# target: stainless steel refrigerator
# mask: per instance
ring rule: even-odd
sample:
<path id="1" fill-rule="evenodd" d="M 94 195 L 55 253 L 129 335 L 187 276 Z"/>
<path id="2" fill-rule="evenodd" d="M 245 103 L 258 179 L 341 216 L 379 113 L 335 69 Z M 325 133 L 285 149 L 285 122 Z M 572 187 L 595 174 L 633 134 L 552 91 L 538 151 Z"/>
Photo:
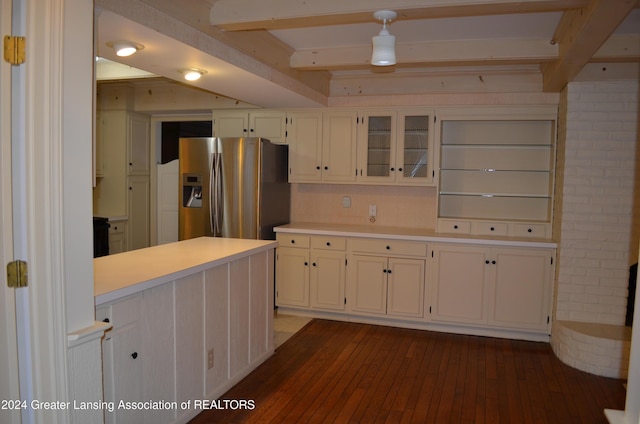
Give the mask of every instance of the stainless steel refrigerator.
<path id="1" fill-rule="evenodd" d="M 255 138 L 180 138 L 179 143 L 180 192 L 179 197 L 179 240 L 203 236 L 255 239 L 275 239 L 273 227 L 289 222 L 290 204 L 290 188 L 287 177 L 288 167 L 288 146 L 274 144 L 265 139 Z"/>

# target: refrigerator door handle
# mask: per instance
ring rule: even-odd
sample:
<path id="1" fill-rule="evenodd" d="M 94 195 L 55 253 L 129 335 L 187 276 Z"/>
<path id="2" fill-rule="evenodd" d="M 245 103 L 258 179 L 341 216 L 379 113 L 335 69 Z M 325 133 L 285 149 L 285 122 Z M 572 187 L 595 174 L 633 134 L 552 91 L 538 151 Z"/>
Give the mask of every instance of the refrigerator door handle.
<path id="1" fill-rule="evenodd" d="M 212 155 L 210 175 L 210 221 L 211 231 L 214 236 L 218 236 L 221 231 L 222 212 L 221 207 L 221 197 L 222 193 L 221 178 L 221 165 L 222 165 L 220 153 L 213 153 Z"/>
<path id="2" fill-rule="evenodd" d="M 215 158 L 215 154 L 211 153 L 210 161 L 209 178 L 209 220 L 210 230 L 213 236 L 214 234 L 214 221 L 213 223 L 214 215 L 213 210 L 215 202 L 214 199 L 215 192 L 214 185 L 214 180 Z"/>

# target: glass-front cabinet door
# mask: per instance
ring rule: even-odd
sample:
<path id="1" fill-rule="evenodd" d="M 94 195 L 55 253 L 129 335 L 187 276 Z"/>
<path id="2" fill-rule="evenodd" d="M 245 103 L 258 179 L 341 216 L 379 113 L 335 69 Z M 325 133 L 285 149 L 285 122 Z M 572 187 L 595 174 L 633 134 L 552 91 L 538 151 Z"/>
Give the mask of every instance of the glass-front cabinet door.
<path id="1" fill-rule="evenodd" d="M 394 181 L 396 172 L 395 161 L 396 115 L 394 111 L 369 111 L 371 112 L 361 113 L 358 118 L 359 122 L 358 133 L 358 157 L 359 164 L 357 170 L 357 177 L 358 181 L 377 182 L 381 183 Z"/>
<path id="2" fill-rule="evenodd" d="M 397 150 L 396 159 L 398 172 L 396 176 L 396 181 L 405 184 L 427 184 L 433 181 L 432 139 L 431 125 L 434 116 L 426 111 L 401 111 L 398 112 Z"/>
<path id="3" fill-rule="evenodd" d="M 358 132 L 358 156 L 357 181 L 362 182 L 385 184 L 420 185 L 427 185 L 433 183 L 432 148 L 433 137 L 430 125 L 434 115 L 430 110 L 418 109 L 400 109 L 398 110 L 370 111 L 360 114 Z"/>

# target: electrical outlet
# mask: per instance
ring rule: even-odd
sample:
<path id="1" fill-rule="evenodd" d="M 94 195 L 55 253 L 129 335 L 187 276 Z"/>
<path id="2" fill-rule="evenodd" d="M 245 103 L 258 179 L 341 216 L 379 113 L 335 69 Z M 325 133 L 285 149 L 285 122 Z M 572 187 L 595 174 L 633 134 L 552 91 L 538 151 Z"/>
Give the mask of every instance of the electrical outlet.
<path id="1" fill-rule="evenodd" d="M 376 217 L 377 213 L 377 209 L 376 205 L 369 205 L 369 216 L 372 217 Z"/>
<path id="2" fill-rule="evenodd" d="M 209 369 L 213 368 L 214 364 L 214 351 L 215 350 L 211 349 L 209 350 L 208 351 L 208 360 L 207 358 L 208 364 L 208 369 Z"/>

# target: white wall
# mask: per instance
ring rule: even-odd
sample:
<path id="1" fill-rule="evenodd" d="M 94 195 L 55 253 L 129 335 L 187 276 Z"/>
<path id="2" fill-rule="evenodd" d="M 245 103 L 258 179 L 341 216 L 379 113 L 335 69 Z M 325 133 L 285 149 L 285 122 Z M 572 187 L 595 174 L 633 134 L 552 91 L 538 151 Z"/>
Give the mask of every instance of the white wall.
<path id="1" fill-rule="evenodd" d="M 622 81 L 618 82 L 582 82 L 569 84 L 563 95 L 561 110 L 566 110 L 566 116 L 561 111 L 561 134 L 566 126 L 566 133 L 561 135 L 558 166 L 558 181 L 563 182 L 557 202 L 561 210 L 556 235 L 559 243 L 556 319 L 611 324 L 623 324 L 625 319 L 629 265 L 637 259 L 639 221 L 635 218 L 634 201 L 640 194 L 638 179 L 638 127 L 639 81 Z"/>

